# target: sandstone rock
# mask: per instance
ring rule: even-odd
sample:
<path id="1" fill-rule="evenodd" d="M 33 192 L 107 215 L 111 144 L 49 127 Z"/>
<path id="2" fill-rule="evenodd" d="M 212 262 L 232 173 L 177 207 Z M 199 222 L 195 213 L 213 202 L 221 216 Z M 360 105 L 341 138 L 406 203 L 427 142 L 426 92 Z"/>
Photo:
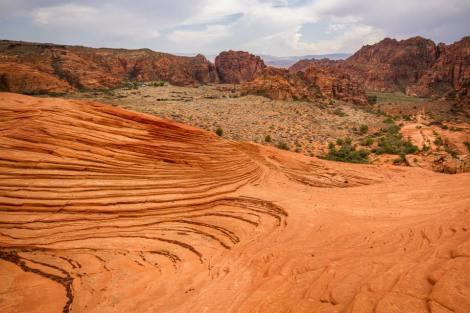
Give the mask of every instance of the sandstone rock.
<path id="1" fill-rule="evenodd" d="M 446 96 L 457 99 L 461 103 L 469 104 L 470 100 L 470 37 L 464 37 L 463 39 L 448 46 L 444 44 L 439 44 L 438 49 L 438 57 L 435 63 L 429 68 L 425 72 L 419 79 L 417 83 L 407 88 L 407 94 L 419 96 Z"/>
<path id="2" fill-rule="evenodd" d="M 164 80 L 176 85 L 194 85 L 214 82 L 218 81 L 214 65 L 201 55 L 194 57 L 185 57 L 156 52 L 148 49 L 131 50 L 102 48 L 98 49 L 84 47 L 5 41 L 0 41 L 0 86 L 3 90 L 19 92 L 39 93 L 46 92 L 65 92 L 75 89 L 94 89 L 115 87 L 120 85 L 126 80 L 144 81 L 159 80 Z"/>
<path id="3" fill-rule="evenodd" d="M 222 52 L 215 58 L 215 64 L 221 83 L 240 83 L 252 80 L 256 74 L 266 67 L 262 59 L 258 56 L 253 55 L 247 52 L 241 51 L 233 51 L 231 50 Z"/>
<path id="4" fill-rule="evenodd" d="M 297 62 L 290 67 L 289 66 L 289 71 L 293 73 L 299 72 L 300 71 L 304 71 L 308 68 L 312 66 L 314 66 L 317 68 L 328 69 L 336 67 L 341 63 L 344 61 L 342 60 L 332 60 L 325 58 L 323 59 L 304 59 Z"/>
<path id="5" fill-rule="evenodd" d="M 386 92 L 401 91 L 413 96 L 456 98 L 457 102 L 464 110 L 468 110 L 470 100 L 470 37 L 465 37 L 461 40 L 449 46 L 442 44 L 437 45 L 430 40 L 419 37 L 415 37 L 405 40 L 398 41 L 394 39 L 387 38 L 376 44 L 363 47 L 348 59 L 336 61 L 326 59 L 320 60 L 302 60 L 291 66 L 289 70 L 294 73 L 300 71 L 304 71 L 311 66 L 335 71 L 340 70 L 350 75 L 354 81 L 364 84 L 365 89 L 369 90 Z"/>
<path id="6" fill-rule="evenodd" d="M 414 37 L 409 39 L 398 41 L 394 39 L 387 38 L 374 45 L 367 45 L 363 47 L 352 56 L 343 62 L 339 63 L 341 68 L 345 69 L 356 79 L 364 82 L 366 89 L 380 91 L 405 91 L 407 85 L 416 83 L 418 79 L 433 63 L 437 58 L 437 47 L 433 41 L 419 37 Z"/>
<path id="7" fill-rule="evenodd" d="M 335 99 L 356 104 L 363 105 L 367 104 L 367 97 L 365 91 L 364 86 L 351 78 L 347 73 L 339 69 L 333 68 L 318 68 L 314 66 L 310 66 L 305 71 L 305 79 L 315 84 L 320 90 L 323 97 L 329 99 Z"/>
<path id="8" fill-rule="evenodd" d="M 287 69 L 283 69 L 268 67 L 260 72 L 252 81 L 246 82 L 241 85 L 241 95 L 252 94 L 266 96 L 266 97 L 277 100 L 302 100 L 313 101 L 322 97 L 318 86 L 304 79 L 304 74 L 300 72 L 298 73 L 290 73 Z"/>
<path id="9" fill-rule="evenodd" d="M 304 71 L 294 73 L 284 69 L 267 68 L 257 75 L 254 80 L 242 84 L 241 89 L 241 94 L 249 94 L 262 95 L 272 99 L 283 100 L 299 100 L 314 101 L 320 99 L 336 99 L 359 104 L 367 104 L 367 99 L 364 89 L 360 84 L 352 80 L 349 75 L 339 70 L 325 69 L 316 68 L 315 66 L 310 66 Z"/>

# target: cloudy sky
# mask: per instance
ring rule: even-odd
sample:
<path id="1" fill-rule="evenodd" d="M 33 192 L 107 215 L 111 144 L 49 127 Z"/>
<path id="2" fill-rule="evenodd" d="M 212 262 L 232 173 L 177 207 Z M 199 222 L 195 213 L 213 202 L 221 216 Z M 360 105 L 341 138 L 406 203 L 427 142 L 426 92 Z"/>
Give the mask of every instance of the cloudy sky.
<path id="1" fill-rule="evenodd" d="M 0 0 L 0 39 L 7 39 L 68 44 L 77 44 L 98 47 L 150 48 L 154 50 L 178 53 L 195 53 L 214 54 L 227 49 L 247 50 L 255 53 L 281 56 L 346 52 L 353 52 L 365 44 L 374 43 L 386 37 L 401 39 L 419 35 L 441 42 L 450 43 L 470 34 L 470 0 L 167 0 L 144 0 L 140 1 L 108 0 L 93 1 L 89 0 L 66 1 L 60 0 Z"/>

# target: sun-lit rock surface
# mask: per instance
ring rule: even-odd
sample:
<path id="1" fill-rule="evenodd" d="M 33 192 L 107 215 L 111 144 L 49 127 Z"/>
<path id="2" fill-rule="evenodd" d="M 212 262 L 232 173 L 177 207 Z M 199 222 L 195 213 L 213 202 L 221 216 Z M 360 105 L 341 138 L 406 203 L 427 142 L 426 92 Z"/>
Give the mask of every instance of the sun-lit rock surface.
<path id="1" fill-rule="evenodd" d="M 186 57 L 157 52 L 147 49 L 129 50 L 125 49 L 93 48 L 73 46 L 21 42 L 2 40 L 0 44 L 0 90 L 27 93 L 62 93 L 77 89 L 97 89 L 117 87 L 127 80 L 138 81 L 148 81 L 163 80 L 175 85 L 194 85 L 218 81 L 214 65 L 201 55 L 193 57 Z"/>
<path id="2" fill-rule="evenodd" d="M 318 68 L 314 66 L 310 66 L 303 71 L 294 72 L 284 69 L 269 67 L 257 74 L 253 80 L 246 82 L 241 85 L 241 90 L 242 94 L 262 95 L 272 99 L 281 100 L 302 100 L 311 101 L 327 99 L 335 99 L 357 104 L 367 104 L 367 99 L 364 88 L 343 71 L 333 68 Z"/>
<path id="3" fill-rule="evenodd" d="M 7 93 L 0 93 L 0 312 L 363 312 L 468 312 L 470 308 L 470 174 L 444 175 L 416 168 L 358 165 L 328 162 L 273 148 L 224 140 L 202 130 L 94 102 L 30 97 Z"/>

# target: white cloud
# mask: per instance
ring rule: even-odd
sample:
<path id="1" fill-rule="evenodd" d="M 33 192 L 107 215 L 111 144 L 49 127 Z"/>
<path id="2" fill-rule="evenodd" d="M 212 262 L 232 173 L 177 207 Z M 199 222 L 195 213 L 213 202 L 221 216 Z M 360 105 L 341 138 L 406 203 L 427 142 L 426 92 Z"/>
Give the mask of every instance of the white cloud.
<path id="1" fill-rule="evenodd" d="M 470 0 L 393 0 L 194 0 L 144 0 L 136 2 L 121 0 L 103 0 L 99 2 L 88 0 L 65 1 L 61 0 L 14 1 L 4 0 L 0 2 L 0 9 L 8 14 L 9 21 L 19 16 L 30 19 L 30 26 L 26 23 L 23 30 L 12 27 L 0 27 L 0 36 L 16 39 L 33 40 L 37 37 L 53 41 L 94 46 L 133 47 L 148 47 L 156 50 L 174 52 L 199 52 L 212 54 L 222 50 L 231 49 L 249 50 L 256 53 L 283 55 L 315 54 L 337 52 L 352 52 L 364 44 L 374 43 L 386 36 L 401 38 L 420 35 L 439 41 L 454 41 L 465 35 L 470 28 Z M 324 25 L 320 34 L 312 32 L 307 37 L 303 28 L 306 24 Z M 14 38 L 15 32 L 28 34 L 28 38 Z M 0 13 L 0 24 L 4 15 Z"/>

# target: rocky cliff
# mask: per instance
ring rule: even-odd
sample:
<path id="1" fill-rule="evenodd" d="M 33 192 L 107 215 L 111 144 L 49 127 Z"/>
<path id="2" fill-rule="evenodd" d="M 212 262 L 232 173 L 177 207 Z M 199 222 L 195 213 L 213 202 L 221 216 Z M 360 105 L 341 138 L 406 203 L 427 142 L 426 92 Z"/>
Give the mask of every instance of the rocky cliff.
<path id="1" fill-rule="evenodd" d="M 310 66 L 305 71 L 293 72 L 284 69 L 280 69 L 269 67 L 260 72 L 253 80 L 242 84 L 241 89 L 242 94 L 247 94 L 262 95 L 272 99 L 283 100 L 301 100 L 312 101 L 320 99 L 336 99 L 359 104 L 366 104 L 367 100 L 364 88 L 346 73 L 339 70 L 325 69 Z"/>
<path id="2" fill-rule="evenodd" d="M 376 44 L 364 46 L 348 59 L 335 61 L 326 59 L 319 60 L 313 59 L 301 60 L 288 69 L 292 72 L 304 71 L 312 66 L 319 68 L 331 70 L 340 70 L 350 75 L 353 80 L 363 84 L 367 90 L 387 92 L 401 91 L 414 96 L 426 96 L 445 97 L 455 99 L 462 104 L 468 103 L 470 98 L 469 86 L 470 82 L 470 37 L 465 37 L 461 40 L 450 45 L 442 44 L 436 45 L 433 41 L 419 37 L 415 37 L 405 40 L 398 41 L 394 39 L 387 38 Z"/>
<path id="3" fill-rule="evenodd" d="M 193 85 L 218 81 L 217 75 L 214 65 L 201 55 L 194 57 L 185 57 L 156 52 L 148 49 L 131 50 L 102 48 L 98 49 L 84 47 L 5 41 L 0 41 L 0 89 L 9 91 L 29 93 L 60 92 L 65 92 L 75 89 L 84 89 L 107 88 L 119 86 L 126 80 L 145 81 L 164 80 L 176 85 Z"/>
<path id="4" fill-rule="evenodd" d="M 266 66 L 260 57 L 243 51 L 234 51 L 233 50 L 221 52 L 215 59 L 215 64 L 221 83 L 240 83 L 252 80 L 256 74 L 263 70 Z"/>
<path id="5" fill-rule="evenodd" d="M 461 40 L 450 45 L 438 44 L 438 58 L 424 73 L 414 85 L 408 86 L 406 94 L 420 96 L 439 96 L 444 95 L 448 97 L 457 99 L 460 103 L 470 103 L 470 37 L 465 37 Z"/>

